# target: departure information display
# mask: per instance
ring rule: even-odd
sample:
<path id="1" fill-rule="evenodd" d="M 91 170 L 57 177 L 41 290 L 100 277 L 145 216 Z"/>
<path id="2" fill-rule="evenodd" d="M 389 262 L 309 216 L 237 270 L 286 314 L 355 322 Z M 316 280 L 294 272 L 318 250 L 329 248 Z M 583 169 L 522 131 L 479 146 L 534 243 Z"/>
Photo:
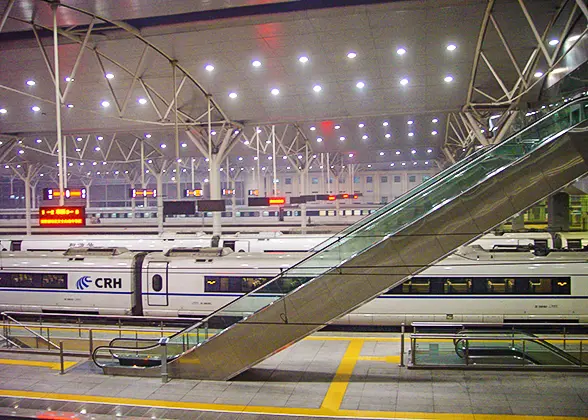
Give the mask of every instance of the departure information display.
<path id="1" fill-rule="evenodd" d="M 39 209 L 39 225 L 45 227 L 55 227 L 86 226 L 85 207 L 81 206 L 46 207 L 42 206 Z"/>
<path id="2" fill-rule="evenodd" d="M 64 198 L 68 199 L 72 198 L 86 199 L 87 194 L 86 192 L 86 188 L 65 188 L 63 191 Z M 61 191 L 57 188 L 43 188 L 43 200 L 51 200 L 59 198 L 61 195 Z"/>

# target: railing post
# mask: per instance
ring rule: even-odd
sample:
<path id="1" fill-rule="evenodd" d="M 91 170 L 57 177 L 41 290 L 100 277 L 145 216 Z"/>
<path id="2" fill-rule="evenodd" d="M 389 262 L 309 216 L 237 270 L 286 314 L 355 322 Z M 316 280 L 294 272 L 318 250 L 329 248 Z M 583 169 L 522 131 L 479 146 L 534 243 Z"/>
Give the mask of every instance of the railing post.
<path id="1" fill-rule="evenodd" d="M 168 337 L 162 337 L 159 341 L 159 342 L 161 349 L 161 375 L 162 383 L 167 383 L 168 381 L 167 360 L 167 344 L 169 340 Z"/>
<path id="2" fill-rule="evenodd" d="M 118 324 L 119 332 L 119 338 L 122 338 L 122 323 L 120 319 L 118 319 L 117 324 Z"/>
<path id="3" fill-rule="evenodd" d="M 61 340 L 59 343 L 60 365 L 60 374 L 64 374 L 64 360 L 63 347 L 63 343 Z"/>
<path id="4" fill-rule="evenodd" d="M 405 325 L 403 322 L 401 325 L 400 350 L 400 362 L 399 366 L 403 367 L 405 366 L 404 362 L 405 342 Z"/>
<path id="5" fill-rule="evenodd" d="M 563 348 L 565 351 L 566 347 L 566 328 L 564 325 L 563 330 Z"/>
<path id="6" fill-rule="evenodd" d="M 47 329 L 47 342 L 48 350 L 51 350 L 50 339 L 50 330 L 48 326 Z"/>
<path id="7" fill-rule="evenodd" d="M 93 352 L 93 330 L 91 329 L 90 328 L 88 332 L 89 336 L 89 355 L 91 359 Z"/>
<path id="8" fill-rule="evenodd" d="M 523 367 L 525 364 L 525 359 L 526 341 L 524 337 L 523 336 L 522 343 L 522 361 Z"/>
<path id="9" fill-rule="evenodd" d="M 78 335 L 81 339 L 82 334 L 81 331 L 81 317 L 78 317 Z"/>
<path id="10" fill-rule="evenodd" d="M 580 366 L 581 368 L 583 365 L 583 340 L 580 340 L 580 350 L 579 354 Z"/>
<path id="11" fill-rule="evenodd" d="M 415 339 L 412 335 L 411 338 L 411 363 L 413 367 L 416 365 L 416 337 Z"/>
<path id="12" fill-rule="evenodd" d="M 465 346 L 465 350 L 464 354 L 465 358 L 465 362 L 466 366 L 469 366 L 469 340 L 467 339 L 464 340 Z"/>

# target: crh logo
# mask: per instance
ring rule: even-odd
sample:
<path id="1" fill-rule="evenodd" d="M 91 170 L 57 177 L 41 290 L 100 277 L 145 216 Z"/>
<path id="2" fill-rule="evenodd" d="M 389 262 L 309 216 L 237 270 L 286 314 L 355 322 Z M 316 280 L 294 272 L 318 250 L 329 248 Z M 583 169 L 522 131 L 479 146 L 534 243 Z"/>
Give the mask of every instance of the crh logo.
<path id="1" fill-rule="evenodd" d="M 84 276 L 82 277 L 76 281 L 76 287 L 78 290 L 82 290 L 87 289 L 92 281 L 92 279 L 88 276 Z"/>

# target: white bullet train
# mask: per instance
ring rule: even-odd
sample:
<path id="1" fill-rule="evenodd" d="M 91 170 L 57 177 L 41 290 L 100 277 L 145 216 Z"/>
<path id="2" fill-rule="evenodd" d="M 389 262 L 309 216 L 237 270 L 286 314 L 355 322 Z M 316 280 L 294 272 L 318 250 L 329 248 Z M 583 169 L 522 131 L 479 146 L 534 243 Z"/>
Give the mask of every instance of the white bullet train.
<path id="1" fill-rule="evenodd" d="M 155 252 L 165 252 L 172 248 L 222 247 L 231 249 L 237 252 L 305 252 L 315 248 L 328 239 L 337 235 L 311 234 L 304 235 L 294 234 L 283 234 L 279 232 L 263 232 L 258 234 L 243 234 L 223 237 L 215 239 L 210 235 L 198 234 L 132 235 L 91 235 L 87 236 L 77 235 L 40 235 L 0 238 L 0 246 L 2 250 L 19 251 L 65 251 L 70 248 L 77 247 L 122 247 L 132 251 Z M 481 246 L 486 249 L 491 249 L 495 247 L 510 247 L 520 245 L 537 245 L 541 243 L 548 248 L 574 247 L 568 245 L 567 238 L 571 236 L 576 247 L 582 248 L 582 241 L 586 242 L 587 233 L 566 233 L 556 237 L 555 242 L 549 232 L 529 232 L 527 233 L 490 233 L 477 240 L 472 244 Z"/>
<path id="2" fill-rule="evenodd" d="M 74 248 L 64 252 L 0 252 L 0 311 L 104 314 L 126 314 L 152 316 L 180 316 L 203 317 L 256 288 L 305 257 L 303 253 L 237 253 L 225 248 L 171 249 L 166 252 L 133 252 L 119 248 L 103 249 Z M 545 321 L 588 322 L 588 251 L 553 251 L 541 256 L 519 247 L 518 252 L 485 250 L 479 246 L 461 247 L 456 253 L 335 322 L 336 324 L 366 326 L 390 326 L 417 321 L 518 322 L 525 320 Z M 255 299 L 265 299 L 262 294 Z"/>

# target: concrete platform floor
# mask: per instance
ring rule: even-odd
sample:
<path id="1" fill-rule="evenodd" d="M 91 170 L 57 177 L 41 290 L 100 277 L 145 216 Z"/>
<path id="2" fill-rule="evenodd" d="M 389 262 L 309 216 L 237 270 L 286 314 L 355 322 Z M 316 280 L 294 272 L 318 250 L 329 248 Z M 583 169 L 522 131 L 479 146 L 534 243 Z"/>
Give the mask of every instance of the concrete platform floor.
<path id="1" fill-rule="evenodd" d="M 409 370 L 399 367 L 399 337 L 393 334 L 360 334 L 318 333 L 270 358 L 231 381 L 223 382 L 191 380 L 173 380 L 163 385 L 160 379 L 117 377 L 107 376 L 90 361 L 76 359 L 63 376 L 50 363 L 58 360 L 37 358 L 20 363 L 12 354 L 2 354 L 0 362 L 0 417 L 74 418 L 85 419 L 127 418 L 170 419 L 246 419 L 311 418 L 502 419 L 523 419 L 588 418 L 588 374 L 582 373 L 500 371 L 496 372 L 476 371 Z"/>

